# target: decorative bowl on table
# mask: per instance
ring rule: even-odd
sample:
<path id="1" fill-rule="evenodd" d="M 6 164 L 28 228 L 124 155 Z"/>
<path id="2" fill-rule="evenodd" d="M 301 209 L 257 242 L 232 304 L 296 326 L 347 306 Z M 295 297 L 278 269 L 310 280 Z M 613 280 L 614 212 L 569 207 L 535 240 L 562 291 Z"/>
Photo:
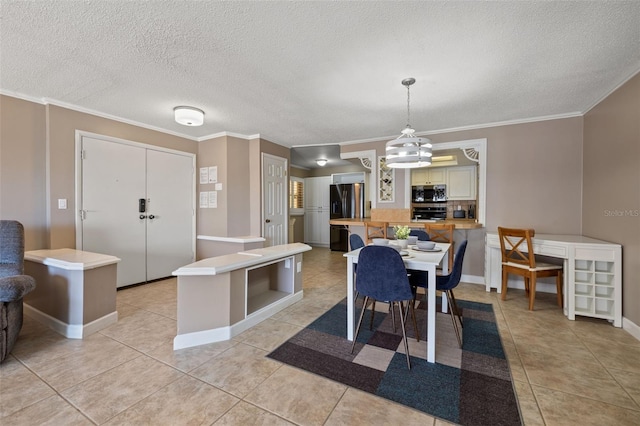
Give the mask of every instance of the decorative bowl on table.
<path id="1" fill-rule="evenodd" d="M 431 250 L 435 248 L 435 243 L 432 241 L 417 241 L 416 244 L 417 248 L 418 248 L 422 250 Z"/>
<path id="2" fill-rule="evenodd" d="M 394 249 L 399 252 L 400 252 L 404 249 L 402 247 L 394 243 L 390 243 L 389 246 L 390 247 Z"/>
<path id="3" fill-rule="evenodd" d="M 374 245 L 389 245 L 389 240 L 384 238 L 373 238 L 372 241 Z"/>

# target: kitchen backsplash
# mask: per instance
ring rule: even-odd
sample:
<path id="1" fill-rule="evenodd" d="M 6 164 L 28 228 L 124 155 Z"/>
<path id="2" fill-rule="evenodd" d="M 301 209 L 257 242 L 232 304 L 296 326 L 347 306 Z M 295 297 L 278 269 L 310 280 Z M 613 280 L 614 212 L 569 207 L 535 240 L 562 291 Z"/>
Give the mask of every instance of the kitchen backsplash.
<path id="1" fill-rule="evenodd" d="M 454 212 L 460 205 L 460 210 L 465 211 L 465 218 L 468 218 L 469 208 L 471 205 L 476 206 L 477 211 L 477 203 L 472 200 L 458 200 L 456 201 L 447 201 L 447 219 L 451 219 L 454 218 Z"/>

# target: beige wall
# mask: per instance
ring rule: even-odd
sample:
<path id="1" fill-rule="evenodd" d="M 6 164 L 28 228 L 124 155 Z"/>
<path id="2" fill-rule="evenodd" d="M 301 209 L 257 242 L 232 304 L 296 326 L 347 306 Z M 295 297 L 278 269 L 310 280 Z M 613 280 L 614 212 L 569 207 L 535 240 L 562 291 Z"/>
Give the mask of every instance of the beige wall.
<path id="1" fill-rule="evenodd" d="M 22 223 L 25 228 L 25 245 L 27 250 L 46 247 L 48 231 L 45 211 L 46 199 L 46 109 L 44 105 L 0 95 L 0 219 L 9 220 L 16 220 Z"/>
<path id="2" fill-rule="evenodd" d="M 227 149 L 228 145 L 226 136 L 204 141 L 198 143 L 197 168 L 217 166 L 218 180 L 223 186 L 223 190 L 218 192 L 217 198 L 218 208 L 200 208 L 199 203 L 197 209 L 197 235 L 214 236 L 227 236 L 227 197 L 229 193 L 229 187 L 230 183 L 227 174 Z M 198 179 L 196 192 L 199 198 L 200 192 L 213 191 L 215 187 L 214 183 L 200 184 Z"/>
<path id="3" fill-rule="evenodd" d="M 640 326 L 640 239 L 640 74 L 638 74 L 591 110 L 585 115 L 584 138 L 583 203 L 582 207 L 583 233 L 588 236 L 621 244 L 623 257 L 623 316 Z"/>

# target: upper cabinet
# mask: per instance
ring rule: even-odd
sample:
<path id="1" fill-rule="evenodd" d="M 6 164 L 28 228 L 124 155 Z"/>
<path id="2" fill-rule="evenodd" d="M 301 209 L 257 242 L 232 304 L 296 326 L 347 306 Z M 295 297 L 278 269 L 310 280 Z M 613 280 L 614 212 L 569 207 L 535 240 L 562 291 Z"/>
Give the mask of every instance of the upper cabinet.
<path id="1" fill-rule="evenodd" d="M 423 168 L 413 169 L 411 172 L 411 185 L 425 185 L 446 184 L 446 168 Z"/>
<path id="2" fill-rule="evenodd" d="M 454 167 L 420 168 L 411 170 L 411 185 L 427 185 L 446 184 L 447 200 L 476 200 L 477 190 L 477 166 L 456 166 Z"/>
<path id="3" fill-rule="evenodd" d="M 317 177 L 305 178 L 304 183 L 304 205 L 305 209 L 329 209 L 330 205 L 330 195 L 331 176 L 324 176 L 322 177 Z"/>
<path id="4" fill-rule="evenodd" d="M 447 196 L 448 200 L 475 200 L 477 192 L 477 177 L 476 166 L 462 166 L 458 167 L 452 167 L 446 168 L 447 190 Z"/>

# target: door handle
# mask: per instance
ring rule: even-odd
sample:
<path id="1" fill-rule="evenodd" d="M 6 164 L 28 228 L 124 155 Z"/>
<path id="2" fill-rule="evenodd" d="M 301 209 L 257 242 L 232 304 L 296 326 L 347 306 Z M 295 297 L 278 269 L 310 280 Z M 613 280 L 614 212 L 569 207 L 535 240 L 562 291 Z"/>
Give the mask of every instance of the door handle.
<path id="1" fill-rule="evenodd" d="M 145 219 L 148 217 L 145 215 L 141 215 L 140 214 L 139 219 Z"/>
<path id="2" fill-rule="evenodd" d="M 154 215 L 150 215 L 147 217 L 151 220 L 152 220 L 156 217 Z"/>
<path id="3" fill-rule="evenodd" d="M 270 219 L 266 219 L 265 221 L 266 223 L 270 223 L 272 221 Z"/>

